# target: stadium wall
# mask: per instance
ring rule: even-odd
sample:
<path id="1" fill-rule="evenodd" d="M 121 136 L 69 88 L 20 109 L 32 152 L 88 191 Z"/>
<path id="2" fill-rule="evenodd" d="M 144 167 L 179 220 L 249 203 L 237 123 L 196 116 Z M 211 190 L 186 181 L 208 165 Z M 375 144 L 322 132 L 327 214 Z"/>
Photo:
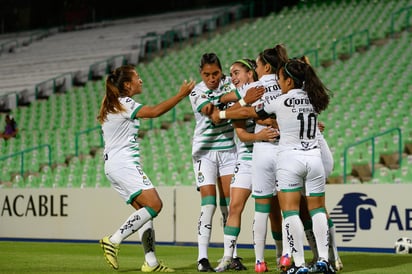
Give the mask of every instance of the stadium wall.
<path id="1" fill-rule="evenodd" d="M 2 189 L 0 196 L 0 240 L 69 241 L 95 241 L 115 231 L 132 212 L 132 208 L 124 203 L 115 191 L 110 188 L 82 189 L 58 188 L 56 189 Z M 401 236 L 412 237 L 412 205 L 409 199 L 412 188 L 411 184 L 347 185 L 327 185 L 327 207 L 335 224 L 338 246 L 345 250 L 357 250 L 383 252 L 392 252 L 395 241 Z M 200 196 L 194 187 L 181 186 L 177 187 L 157 187 L 164 204 L 163 210 L 155 220 L 156 238 L 158 242 L 168 244 L 183 244 L 191 245 L 197 243 L 197 223 L 200 207 Z M 252 245 L 253 198 L 249 200 L 242 218 L 242 229 L 239 239 L 239 244 Z M 212 234 L 212 244 L 221 245 L 223 240 L 223 231 L 221 215 L 217 207 Z M 126 241 L 139 241 L 137 233 Z M 275 244 L 269 232 L 267 245 Z"/>

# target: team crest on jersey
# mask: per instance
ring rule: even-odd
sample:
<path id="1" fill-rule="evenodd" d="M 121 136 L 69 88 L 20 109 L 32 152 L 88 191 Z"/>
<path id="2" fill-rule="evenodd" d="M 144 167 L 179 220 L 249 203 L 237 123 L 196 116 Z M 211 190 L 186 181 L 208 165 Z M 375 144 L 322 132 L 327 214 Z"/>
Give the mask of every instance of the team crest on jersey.
<path id="1" fill-rule="evenodd" d="M 204 178 L 205 179 L 203 174 L 201 173 L 203 172 L 199 172 L 197 178 L 199 184 L 200 182 L 200 184 L 204 182 Z"/>
<path id="2" fill-rule="evenodd" d="M 230 92 L 232 89 L 230 83 L 226 83 L 220 87 L 220 90 L 224 92 Z"/>
<path id="3" fill-rule="evenodd" d="M 150 181 L 148 177 L 145 175 L 141 178 L 143 179 L 143 184 L 146 185 L 150 185 Z"/>

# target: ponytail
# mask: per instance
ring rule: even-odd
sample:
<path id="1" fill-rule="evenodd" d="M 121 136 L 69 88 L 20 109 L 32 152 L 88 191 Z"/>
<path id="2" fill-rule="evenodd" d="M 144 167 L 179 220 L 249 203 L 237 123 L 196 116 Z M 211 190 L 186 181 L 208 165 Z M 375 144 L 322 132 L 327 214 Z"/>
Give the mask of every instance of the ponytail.
<path id="1" fill-rule="evenodd" d="M 271 73 L 278 73 L 278 70 L 289 60 L 286 48 L 283 44 L 277 44 L 272 48 L 266 49 L 262 52 L 258 56 L 260 60 L 261 60 L 263 64 L 269 64 L 271 67 Z"/>
<path id="2" fill-rule="evenodd" d="M 315 71 L 309 63 L 309 59 L 304 56 L 298 59 L 292 59 L 287 62 L 283 67 L 283 74 L 284 78 L 291 78 L 294 82 L 294 87 L 302 89 L 307 92 L 308 97 L 313 106 L 316 113 L 320 113 L 327 108 L 330 101 L 331 92 L 322 82 L 317 75 Z"/>
<path id="3" fill-rule="evenodd" d="M 119 98 L 127 95 L 128 94 L 124 87 L 124 82 L 131 82 L 135 68 L 130 65 L 125 65 L 118 68 L 106 77 L 106 92 L 101 104 L 98 117 L 97 118 L 100 123 L 103 123 L 106 119 L 108 113 L 118 113 L 126 110 L 120 102 Z"/>

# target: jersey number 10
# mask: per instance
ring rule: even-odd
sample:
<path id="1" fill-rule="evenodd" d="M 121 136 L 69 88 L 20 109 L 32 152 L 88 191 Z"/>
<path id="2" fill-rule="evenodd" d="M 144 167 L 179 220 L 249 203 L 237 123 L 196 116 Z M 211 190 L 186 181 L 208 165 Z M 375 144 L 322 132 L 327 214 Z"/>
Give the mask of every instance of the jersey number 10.
<path id="1" fill-rule="evenodd" d="M 308 139 L 314 139 L 316 135 L 317 120 L 317 116 L 315 113 L 311 113 L 307 115 L 302 114 L 304 113 L 299 113 L 297 116 L 297 120 L 301 121 L 300 122 L 300 126 L 299 137 L 300 139 L 304 139 L 305 137 Z M 305 130 L 306 132 L 306 136 L 304 136 Z M 306 122 L 305 120 L 306 117 Z"/>

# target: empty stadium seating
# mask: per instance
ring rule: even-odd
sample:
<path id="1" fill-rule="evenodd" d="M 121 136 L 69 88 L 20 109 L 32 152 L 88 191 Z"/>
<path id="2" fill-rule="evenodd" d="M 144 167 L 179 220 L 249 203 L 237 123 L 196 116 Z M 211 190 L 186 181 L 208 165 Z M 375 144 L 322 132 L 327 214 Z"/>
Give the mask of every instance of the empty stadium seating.
<path id="1" fill-rule="evenodd" d="M 402 132 L 402 145 L 407 142 L 412 143 L 411 107 L 412 81 L 410 74 L 412 53 L 409 49 L 411 42 L 411 33 L 407 31 L 397 32 L 397 36 L 388 39 L 391 29 L 391 14 L 412 4 L 411 1 L 329 1 L 325 4 L 305 5 L 283 10 L 279 13 L 256 19 L 224 32 L 218 32 L 205 39 L 168 52 L 165 56 L 156 57 L 149 62 L 141 62 L 136 65 L 144 84 L 144 92 L 136 99 L 146 104 L 155 104 L 177 92 L 182 80 L 191 78 L 199 81 L 198 63 L 203 52 L 216 52 L 221 59 L 224 71 L 228 72 L 231 62 L 242 57 L 255 58 L 259 52 L 278 43 L 285 43 L 291 56 L 297 56 L 316 48 L 320 62 L 333 59 L 332 47 L 337 39 L 351 35 L 359 30 L 368 29 L 372 39 L 387 39 L 385 43 L 377 45 L 366 41 L 357 41 L 358 45 L 369 44 L 366 51 L 352 51 L 349 59 L 343 61 L 338 58 L 329 66 L 316 66 L 317 72 L 334 94 L 330 106 L 319 118 L 326 123 L 325 136 L 334 154 L 335 168 L 332 176 L 343 176 L 343 153 L 349 145 L 393 128 L 400 128 Z M 6 182 L 3 187 L 104 187 L 110 185 L 104 175 L 100 146 L 101 142 L 99 130 L 86 131 L 98 127 L 96 116 L 104 91 L 104 80 L 87 81 L 85 87 L 74 87 L 66 93 L 53 94 L 46 100 L 33 101 L 30 106 L 16 108 L 13 112 L 20 129 L 19 137 L 6 142 L 0 139 L 1 155 L 6 155 L 42 144 L 51 144 L 53 165 L 47 166 L 48 152 L 45 148 L 25 153 L 25 173 L 21 175 L 21 164 L 18 156 L 1 161 L 1 181 Z M 191 157 L 191 139 L 194 127 L 193 120 L 185 121 L 192 113 L 190 102 L 186 100 L 164 116 L 154 119 L 143 120 L 141 128 L 145 133 L 141 140 L 141 152 L 144 169 L 155 185 L 194 185 Z M 375 138 L 375 164 L 378 168 L 369 183 L 412 183 L 412 155 L 403 155 L 403 166 L 398 169 L 390 169 L 381 164 L 380 152 L 396 153 L 399 140 L 396 132 Z M 366 142 L 348 150 L 348 183 L 363 183 L 360 179 L 350 175 L 352 165 L 368 163 L 372 152 L 371 144 Z M 341 47 L 339 53 L 349 52 L 349 48 Z M 168 124 L 168 130 L 161 129 L 164 124 Z M 314 63 L 315 56 L 308 55 Z M 4 127 L 2 118 L 0 128 Z"/>
<path id="2" fill-rule="evenodd" d="M 185 39 L 189 36 L 201 34 L 204 28 L 212 30 L 216 27 L 211 25 L 221 17 L 225 17 L 237 12 L 241 5 L 234 6 L 202 9 L 168 13 L 100 22 L 71 31 L 65 32 L 53 30 L 42 36 L 36 36 L 35 42 L 23 44 L 27 36 L 33 38 L 34 34 L 30 33 L 18 38 L 7 36 L 0 37 L 0 104 L 0 108 L 13 109 L 19 104 L 26 104 L 38 98 L 38 89 L 41 88 L 46 94 L 50 94 L 49 90 L 56 84 L 53 78 L 57 77 L 61 84 L 70 81 L 77 83 L 83 83 L 92 78 L 101 77 L 107 72 L 108 68 L 118 66 L 125 62 L 135 64 L 148 53 L 148 45 L 155 43 L 154 47 L 159 49 L 168 32 L 174 36 L 168 39 Z M 17 101 L 12 98 L 5 97 L 8 94 L 15 94 L 19 97 Z M 11 51 L 8 45 L 15 40 L 15 50 Z M 68 80 L 61 79 L 60 75 L 71 75 Z M 10 51 L 14 54 L 6 54 Z M 68 86 L 66 90 L 72 88 Z"/>

